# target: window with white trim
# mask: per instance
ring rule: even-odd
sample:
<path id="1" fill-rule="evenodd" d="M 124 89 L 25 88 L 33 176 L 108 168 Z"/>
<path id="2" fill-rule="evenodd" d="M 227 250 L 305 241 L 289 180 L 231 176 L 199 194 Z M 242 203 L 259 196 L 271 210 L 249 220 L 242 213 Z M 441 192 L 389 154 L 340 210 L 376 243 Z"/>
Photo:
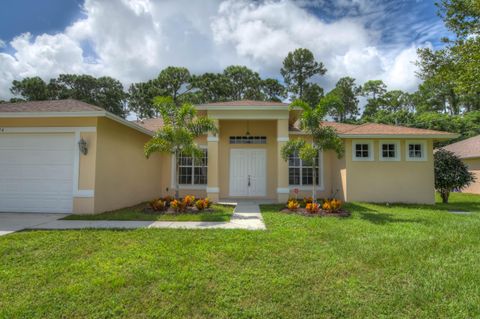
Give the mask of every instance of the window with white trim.
<path id="1" fill-rule="evenodd" d="M 369 161 L 373 160 L 373 143 L 369 141 L 354 141 L 352 145 L 353 145 L 352 150 L 353 160 L 363 161 Z"/>
<path id="2" fill-rule="evenodd" d="M 178 160 L 179 168 L 179 172 L 178 181 L 180 185 L 206 185 L 207 183 L 208 154 L 207 149 L 202 149 L 203 153 L 203 158 L 196 160 L 191 156 L 183 154 L 179 156 Z"/>
<path id="3" fill-rule="evenodd" d="M 313 168 L 311 164 L 306 163 L 299 158 L 297 151 L 295 153 L 289 156 L 288 164 L 289 166 L 289 185 L 294 186 L 304 186 L 313 185 Z M 316 177 L 316 185 L 319 185 L 320 175 L 320 153 L 316 160 L 316 167 L 317 172 Z"/>
<path id="4" fill-rule="evenodd" d="M 426 142 L 424 141 L 407 141 L 407 155 L 407 160 L 414 161 L 422 161 L 426 160 Z"/>
<path id="5" fill-rule="evenodd" d="M 392 161 L 396 161 L 400 160 L 400 145 L 398 141 L 380 141 L 380 160 L 388 161 L 388 160 Z"/>

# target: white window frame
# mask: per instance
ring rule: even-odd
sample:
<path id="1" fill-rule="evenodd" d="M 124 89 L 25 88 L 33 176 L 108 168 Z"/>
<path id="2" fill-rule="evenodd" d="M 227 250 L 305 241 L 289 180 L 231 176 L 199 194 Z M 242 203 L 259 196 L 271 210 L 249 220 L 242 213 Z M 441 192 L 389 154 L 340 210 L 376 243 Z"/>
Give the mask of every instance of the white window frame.
<path id="1" fill-rule="evenodd" d="M 202 190 L 206 189 L 208 184 L 208 180 L 207 179 L 207 184 L 193 184 L 193 177 L 192 180 L 192 184 L 179 184 L 179 189 L 196 190 Z M 172 155 L 171 158 L 172 158 L 171 165 L 171 173 L 172 171 L 171 178 L 171 188 L 175 190 L 176 180 L 176 160 L 177 162 L 176 156 Z M 203 149 L 208 150 L 208 149 L 207 145 L 198 145 L 199 148 Z M 207 153 L 207 162 L 208 160 L 208 151 Z"/>
<path id="2" fill-rule="evenodd" d="M 426 161 L 428 160 L 427 149 L 427 141 L 425 140 L 407 140 L 405 143 L 405 153 L 406 161 Z M 413 145 L 411 144 L 420 144 L 422 148 L 422 157 L 419 158 L 415 157 L 410 157 L 409 146 L 409 145 Z"/>
<path id="3" fill-rule="evenodd" d="M 372 140 L 355 140 L 353 141 L 352 142 L 352 160 L 355 161 L 374 161 L 374 144 Z M 356 157 L 356 145 L 360 145 L 358 144 L 368 144 L 369 146 L 369 157 Z"/>
<path id="4" fill-rule="evenodd" d="M 318 166 L 320 175 L 318 179 L 319 179 L 316 190 L 319 191 L 323 191 L 324 189 L 324 180 L 323 159 L 323 151 L 319 151 L 319 164 Z M 289 190 L 295 190 L 293 189 L 304 190 L 312 190 L 313 186 L 314 185 L 291 185 L 289 182 Z M 302 170 L 303 166 L 300 166 L 300 174 L 302 174 Z M 300 182 L 302 178 L 302 175 L 300 175 Z M 288 165 L 288 170 L 290 169 L 290 165 Z"/>
<path id="5" fill-rule="evenodd" d="M 382 140 L 380 141 L 379 142 L 379 160 L 382 161 L 400 161 L 401 159 L 401 154 L 400 141 L 396 140 Z M 383 145 L 385 145 L 386 144 L 394 144 L 395 146 L 395 157 L 391 158 L 392 157 L 384 157 L 383 154 Z"/>

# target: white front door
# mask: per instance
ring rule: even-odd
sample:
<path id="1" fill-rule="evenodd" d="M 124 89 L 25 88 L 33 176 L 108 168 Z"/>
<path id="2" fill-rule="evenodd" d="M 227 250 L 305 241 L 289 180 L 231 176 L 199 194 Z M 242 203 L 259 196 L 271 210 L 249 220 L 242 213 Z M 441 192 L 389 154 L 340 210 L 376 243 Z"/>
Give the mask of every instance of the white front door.
<path id="1" fill-rule="evenodd" d="M 257 197 L 261 197 L 266 196 L 266 149 L 231 149 L 230 158 L 230 196 Z"/>

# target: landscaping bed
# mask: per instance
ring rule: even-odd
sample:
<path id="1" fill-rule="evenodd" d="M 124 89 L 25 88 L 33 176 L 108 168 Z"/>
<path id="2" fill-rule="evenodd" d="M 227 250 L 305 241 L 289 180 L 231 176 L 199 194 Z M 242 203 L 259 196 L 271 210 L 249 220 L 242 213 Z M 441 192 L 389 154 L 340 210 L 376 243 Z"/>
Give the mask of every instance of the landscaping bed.
<path id="1" fill-rule="evenodd" d="M 342 202 L 337 199 L 320 199 L 315 201 L 310 197 L 305 197 L 302 202 L 297 199 L 289 199 L 285 206 L 279 211 L 286 213 L 296 214 L 308 217 L 319 217 L 323 216 L 328 217 L 347 217 L 351 215 L 349 211 L 341 207 L 343 206 Z"/>
<path id="2" fill-rule="evenodd" d="M 234 207 L 232 206 L 213 204 L 206 199 L 201 199 L 197 200 L 192 196 L 184 202 L 185 198 L 176 201 L 172 198 L 155 199 L 148 203 L 144 203 L 131 207 L 124 208 L 113 211 L 90 215 L 69 215 L 64 218 L 66 220 L 94 220 L 149 221 L 211 221 L 226 222 L 230 220 Z"/>

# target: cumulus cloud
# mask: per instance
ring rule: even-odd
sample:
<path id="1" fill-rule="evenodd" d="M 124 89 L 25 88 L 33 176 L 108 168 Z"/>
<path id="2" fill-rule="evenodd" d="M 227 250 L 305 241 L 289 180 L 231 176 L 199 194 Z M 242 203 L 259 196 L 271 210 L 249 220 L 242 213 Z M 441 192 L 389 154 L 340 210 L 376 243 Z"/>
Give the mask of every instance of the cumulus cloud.
<path id="1" fill-rule="evenodd" d="M 61 73 L 85 73 L 97 76 L 107 75 L 120 79 L 125 85 L 154 77 L 163 68 L 169 65 L 185 66 L 195 73 L 222 70 L 226 65 L 237 64 L 247 65 L 265 76 L 280 77 L 279 70 L 283 59 L 289 51 L 299 47 L 305 47 L 313 51 L 317 59 L 323 62 L 328 70 L 327 75 L 318 81 L 328 89 L 342 76 L 353 76 L 359 84 L 370 79 L 382 79 L 393 88 L 413 90 L 419 82 L 414 76 L 415 66 L 411 63 L 415 58 L 416 43 L 404 43 L 401 47 L 387 48 L 382 46 L 379 31 L 370 29 L 365 21 L 358 18 L 358 14 L 373 9 L 370 2 L 362 0 L 343 0 L 338 3 L 338 11 L 347 8 L 356 12 L 356 17 L 346 15 L 331 21 L 313 14 L 305 7 L 320 6 L 321 2 L 284 0 L 276 1 L 219 0 L 205 1 L 173 0 L 158 1 L 150 0 L 86 0 L 83 6 L 83 17 L 75 21 L 61 33 L 33 36 L 28 33 L 20 35 L 10 41 L 11 52 L 0 52 L 0 97 L 10 97 L 9 88 L 12 80 L 37 75 L 47 80 Z"/>

